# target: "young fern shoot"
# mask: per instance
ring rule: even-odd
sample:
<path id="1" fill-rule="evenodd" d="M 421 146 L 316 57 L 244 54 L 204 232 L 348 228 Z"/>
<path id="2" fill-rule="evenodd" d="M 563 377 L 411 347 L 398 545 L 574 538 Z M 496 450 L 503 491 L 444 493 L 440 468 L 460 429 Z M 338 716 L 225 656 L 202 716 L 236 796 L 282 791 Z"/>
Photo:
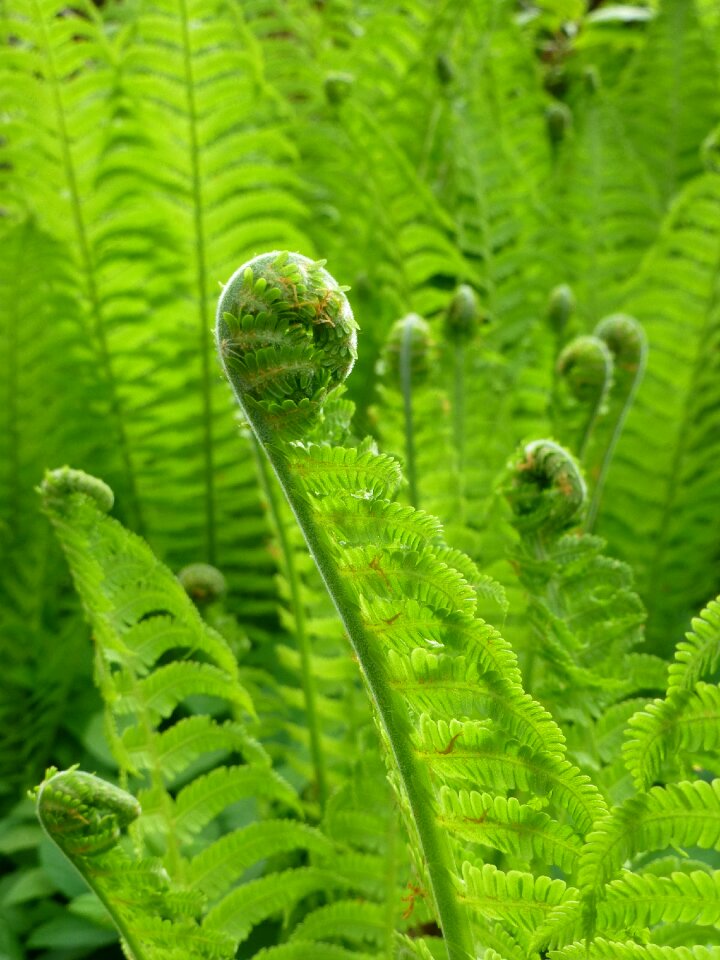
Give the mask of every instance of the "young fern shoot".
<path id="1" fill-rule="evenodd" d="M 336 450 L 296 442 L 299 435 L 312 431 L 327 393 L 344 381 L 356 358 L 356 323 L 344 292 L 319 263 L 297 254 L 275 252 L 257 257 L 238 269 L 223 290 L 218 307 L 217 342 L 226 374 L 252 428 L 273 467 L 348 634 L 398 771 L 402 790 L 411 811 L 450 960 L 469 960 L 473 955 L 470 927 L 454 893 L 449 868 L 453 861 L 447 838 L 434 821 L 429 801 L 431 792 L 429 775 L 418 764 L 412 752 L 406 718 L 398 707 L 381 655 L 359 607 L 347 570 L 342 572 L 335 559 L 332 540 L 316 519 L 307 490 L 332 492 L 342 476 L 347 497 L 361 483 L 371 499 L 398 486 L 400 473 L 390 458 L 376 458 L 370 451 Z M 383 577 L 382 571 L 370 561 L 368 570 Z"/>
<path id="2" fill-rule="evenodd" d="M 392 760 L 389 773 L 408 827 L 419 882 L 441 929 L 448 960 L 474 960 L 478 949 L 492 946 L 504 956 L 519 957 L 528 948 L 533 929 L 550 906 L 570 896 L 572 875 L 582 837 L 607 807 L 595 787 L 565 757 L 565 741 L 549 713 L 524 692 L 516 657 L 499 633 L 478 617 L 477 568 L 467 556 L 445 544 L 441 524 L 427 513 L 393 501 L 402 477 L 396 460 L 376 452 L 370 440 L 349 448 L 318 442 L 325 398 L 349 373 L 356 351 L 356 326 L 342 290 L 320 264 L 299 255 L 275 252 L 254 258 L 235 273 L 220 296 L 217 336 L 222 363 L 239 401 L 280 482 L 346 630 L 376 712 L 380 733 Z M 537 855 L 564 868 L 568 881 L 543 877 L 536 884 L 523 869 Z M 515 908 L 518 897 L 529 904 L 530 930 L 523 910 Z M 548 812 L 537 811 L 537 796 L 545 796 Z M 493 850 L 493 862 L 483 864 L 480 851 Z"/>

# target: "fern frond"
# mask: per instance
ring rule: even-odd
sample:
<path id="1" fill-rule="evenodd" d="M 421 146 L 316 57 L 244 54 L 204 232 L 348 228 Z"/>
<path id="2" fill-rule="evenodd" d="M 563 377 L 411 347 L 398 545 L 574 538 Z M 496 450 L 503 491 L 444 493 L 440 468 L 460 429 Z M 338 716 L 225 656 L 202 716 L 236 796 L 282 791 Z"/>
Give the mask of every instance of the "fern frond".
<path id="1" fill-rule="evenodd" d="M 644 788 L 658 778 L 664 762 L 669 757 L 682 756 L 685 768 L 690 765 L 694 756 L 718 750 L 718 717 L 720 709 L 720 691 L 718 686 L 700 682 L 701 675 L 715 675 L 720 658 L 720 624 L 717 601 L 713 601 L 693 622 L 694 629 L 678 644 L 674 662 L 669 666 L 667 698 L 650 703 L 631 718 L 623 752 L 626 764 L 637 784 Z"/>
<path id="2" fill-rule="evenodd" d="M 221 767 L 195 779 L 192 783 L 180 790 L 176 798 L 174 820 L 175 829 L 181 834 L 194 834 L 201 830 L 224 809 L 239 800 L 248 797 L 270 797 L 295 807 L 297 802 L 295 793 L 283 779 L 268 766 L 257 766 Z"/>
<path id="3" fill-rule="evenodd" d="M 671 846 L 681 847 L 696 846 L 715 850 L 720 842 L 720 781 L 715 780 L 710 783 L 700 780 L 653 788 L 643 795 L 634 797 L 615 809 L 607 819 L 599 821 L 587 839 L 587 844 L 582 856 L 578 874 L 580 888 L 587 894 L 600 892 L 605 884 L 611 881 L 619 871 L 623 863 L 641 851 L 663 850 Z"/>
<path id="4" fill-rule="evenodd" d="M 536 859 L 541 862 L 558 866 L 572 876 L 577 866 L 581 845 L 580 837 L 569 827 L 559 824 L 546 814 L 528 805 L 519 803 L 516 799 L 464 791 L 456 793 L 444 787 L 439 796 L 439 823 L 456 835 L 466 840 L 496 849 L 525 861 Z"/>
<path id="5" fill-rule="evenodd" d="M 662 197 L 667 200 L 694 175 L 701 172 L 697 146 L 717 122 L 717 78 L 715 62 L 698 18 L 697 3 L 680 0 L 664 0 L 649 29 L 646 43 L 638 56 L 629 66 L 616 91 L 615 102 L 624 123 L 628 138 L 655 181 Z M 662 97 L 662 107 L 652 109 L 649 97 L 650 90 Z M 672 105 L 667 97 L 671 90 L 677 91 Z M 662 164 L 657 163 L 658 149 L 663 158 Z"/>
<path id="6" fill-rule="evenodd" d="M 436 542 L 415 553 L 367 533 L 371 543 L 351 546 L 319 525 L 315 505 L 326 497 L 350 496 L 359 504 L 385 497 L 400 479 L 394 460 L 374 453 L 368 443 L 359 449 L 301 444 L 297 439 L 298 420 L 284 425 L 242 375 L 245 354 L 253 355 L 255 348 L 232 338 L 235 321 L 227 318 L 226 308 L 252 288 L 257 301 L 252 307 L 258 326 L 282 316 L 291 341 L 300 326 L 315 335 L 281 279 L 289 259 L 298 271 L 312 271 L 315 265 L 294 254 L 269 254 L 257 258 L 239 269 L 224 290 L 218 312 L 220 348 L 228 376 L 259 440 L 273 465 L 350 637 L 379 718 L 381 732 L 397 764 L 393 775 L 401 808 L 405 813 L 421 878 L 430 884 L 432 902 L 444 927 L 451 959 L 472 951 L 465 900 L 457 898 L 453 887 L 454 861 L 459 852 L 436 820 L 439 788 L 411 732 L 425 712 L 448 723 L 449 743 L 437 752 L 451 755 L 462 729 L 452 725 L 459 720 L 476 721 L 487 717 L 486 699 L 493 703 L 492 724 L 514 736 L 533 758 L 541 755 L 559 779 L 577 790 L 580 808 L 589 799 L 587 781 L 577 783 L 574 768 L 565 765 L 563 737 L 548 712 L 521 689 L 517 661 L 507 641 L 475 615 L 477 596 L 468 578 L 477 578 L 477 568 L 467 557 Z M 282 407 L 307 417 L 309 430 L 317 430 L 323 414 L 312 407 L 316 396 L 312 376 L 301 390 L 290 384 Z M 573 514 L 582 495 L 559 468 L 555 485 L 548 497 L 548 509 L 567 515 L 566 497 L 572 501 Z M 334 362 L 332 350 L 321 339 L 314 350 L 317 371 Z M 438 701 L 432 704 L 432 688 L 423 672 L 440 680 Z M 378 467 L 393 481 L 371 479 Z M 428 690 L 431 698 L 425 710 L 417 706 Z M 325 301 L 321 289 L 316 296 L 318 310 Z M 232 347 L 223 346 L 225 335 L 230 335 Z M 543 825 L 552 833 L 549 816 Z"/>
<path id="7" fill-rule="evenodd" d="M 299 822 L 291 820 L 264 820 L 247 826 L 220 837 L 195 856 L 189 865 L 188 876 L 191 885 L 213 899 L 217 898 L 242 877 L 245 870 L 264 859 L 277 853 L 300 849 L 326 855 L 332 850 L 332 846 L 326 837 L 317 830 Z"/>
<path id="8" fill-rule="evenodd" d="M 177 960 L 181 943 L 184 955 L 195 960 L 229 960 L 236 947 L 225 933 L 206 930 L 198 921 L 202 903 L 199 897 L 174 888 L 158 860 L 137 860 L 120 845 L 123 831 L 140 815 L 140 807 L 133 796 L 94 776 L 74 769 L 59 773 L 51 768 L 45 781 L 36 789 L 36 802 L 39 819 L 47 833 L 74 865 L 108 910 L 122 936 L 127 952 L 135 960 Z"/>
<path id="9" fill-rule="evenodd" d="M 660 922 L 680 922 L 716 926 L 720 915 L 720 870 L 710 874 L 705 871 L 694 871 L 690 873 L 675 872 L 668 877 L 655 877 L 648 875 L 638 875 L 626 872 L 608 885 L 606 899 L 599 905 L 597 922 L 600 929 L 617 931 L 654 925 Z"/>
<path id="10" fill-rule="evenodd" d="M 718 381 L 715 345 L 718 334 L 717 285 L 718 259 L 714 242 L 709 242 L 720 206 L 720 177 L 707 173 L 689 182 L 673 203 L 654 246 L 647 253 L 623 300 L 622 309 L 642 323 L 650 346 L 645 377 L 627 421 L 608 480 L 598 530 L 636 570 L 638 589 L 649 610 L 649 642 L 656 651 L 671 652 L 672 640 L 689 623 L 690 617 L 717 589 L 710 571 L 717 541 L 715 501 L 717 452 L 717 406 L 712 398 Z M 682 556 L 688 528 L 694 530 L 692 555 Z M 647 474 L 646 463 L 654 463 L 651 477 Z M 683 5 L 672 1 L 675 12 Z"/>
<path id="11" fill-rule="evenodd" d="M 698 617 L 692 620 L 692 631 L 686 634 L 686 638 L 677 645 L 674 662 L 669 666 L 668 677 L 669 693 L 679 689 L 691 689 L 702 676 L 715 674 L 720 664 L 720 601 L 711 601 Z"/>
<path id="12" fill-rule="evenodd" d="M 586 957 L 590 960 L 649 960 L 716 960 L 720 954 L 720 948 L 699 945 L 690 947 L 686 946 L 662 946 L 651 943 L 612 941 L 600 937 L 588 944 L 575 943 L 551 952 L 552 960 L 579 960 Z"/>
<path id="13" fill-rule="evenodd" d="M 567 886 L 564 881 L 544 876 L 535 877 L 531 874 L 518 871 L 503 872 L 494 865 L 487 863 L 478 868 L 466 863 L 463 867 L 463 887 L 461 895 L 464 900 L 472 905 L 483 915 L 511 923 L 526 935 L 539 925 L 558 904 L 575 899 L 578 893 L 575 889 Z"/>
<path id="14" fill-rule="evenodd" d="M 349 885 L 329 871 L 311 867 L 300 867 L 293 870 L 286 871 L 256 880 L 252 880 L 227 894 L 206 916 L 205 925 L 209 931 L 217 930 L 230 935 L 240 942 L 245 940 L 253 927 L 264 919 L 288 910 L 309 895 L 326 891 L 341 890 Z"/>

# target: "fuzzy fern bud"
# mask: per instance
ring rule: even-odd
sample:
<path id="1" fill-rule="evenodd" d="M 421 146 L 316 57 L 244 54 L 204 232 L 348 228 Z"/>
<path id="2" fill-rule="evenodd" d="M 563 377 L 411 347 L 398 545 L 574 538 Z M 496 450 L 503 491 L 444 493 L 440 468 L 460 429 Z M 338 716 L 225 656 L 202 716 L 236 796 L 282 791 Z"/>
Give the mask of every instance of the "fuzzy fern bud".
<path id="1" fill-rule="evenodd" d="M 715 173 L 720 173 L 720 127 L 716 127 L 706 138 L 701 145 L 701 159 L 704 167 L 708 172 Z"/>
<path id="2" fill-rule="evenodd" d="M 81 493 L 95 500 L 101 511 L 107 513 L 113 508 L 114 496 L 112 489 L 101 480 L 82 471 L 65 466 L 47 472 L 40 487 L 40 492 L 47 504 L 59 505 L 67 497 L 75 493 Z"/>
<path id="3" fill-rule="evenodd" d="M 633 376 L 637 373 L 646 352 L 646 340 L 645 333 L 641 325 L 634 317 L 623 314 L 613 314 L 603 319 L 595 328 L 594 337 L 604 342 L 612 353 L 616 368 Z"/>
<path id="4" fill-rule="evenodd" d="M 575 298 L 572 290 L 566 283 L 557 286 L 551 291 L 548 302 L 546 317 L 549 325 L 558 337 L 563 334 L 575 309 Z"/>
<path id="5" fill-rule="evenodd" d="M 38 816 L 48 834 L 69 857 L 93 857 L 111 850 L 118 842 L 124 829 L 141 815 L 140 804 L 133 796 L 96 776 L 74 768 L 59 772 L 52 768 L 47 771 L 46 778 L 34 793 Z"/>
<path id="6" fill-rule="evenodd" d="M 613 367 L 613 357 L 607 344 L 602 340 L 594 336 L 579 336 L 565 347 L 558 358 L 557 371 L 564 378 L 573 397 L 581 403 L 596 402 L 604 397 L 611 383 Z"/>
<path id="7" fill-rule="evenodd" d="M 585 503 L 587 491 L 579 466 L 569 452 L 553 441 L 543 439 L 529 443 L 522 448 L 518 457 L 510 466 L 510 477 L 503 490 L 512 508 L 517 526 L 527 531 L 544 529 L 559 532 L 571 525 L 577 518 Z"/>
<path id="8" fill-rule="evenodd" d="M 569 108 L 566 104 L 560 102 L 556 102 L 549 105 L 546 111 L 546 120 L 548 133 L 550 140 L 553 145 L 557 145 L 564 140 L 572 124 L 572 114 Z"/>
<path id="9" fill-rule="evenodd" d="M 257 256 L 240 267 L 226 284 L 219 300 L 216 331 L 219 352 L 226 374 L 245 410 L 257 427 L 291 438 L 304 432 L 319 409 L 327 393 L 341 384 L 350 372 L 357 355 L 357 326 L 344 290 L 323 267 L 325 261 L 315 261 L 296 253 L 275 251 Z"/>
<path id="10" fill-rule="evenodd" d="M 437 56 L 435 62 L 435 69 L 438 80 L 442 86 L 447 86 L 452 83 L 455 77 L 455 70 L 452 63 L 447 54 L 440 52 Z"/>
<path id="11" fill-rule="evenodd" d="M 428 323 L 417 314 L 411 313 L 397 321 L 391 329 L 383 355 L 383 370 L 396 382 L 401 382 L 403 357 L 407 357 L 410 376 L 415 383 L 423 380 L 429 372 L 431 365 L 432 339 Z"/>
<path id="12" fill-rule="evenodd" d="M 478 297 L 474 289 L 466 284 L 461 284 L 457 289 L 450 303 L 445 316 L 444 331 L 448 339 L 459 344 L 471 341 L 475 335 L 482 321 L 482 316 Z"/>
<path id="13" fill-rule="evenodd" d="M 335 71 L 327 74 L 324 82 L 324 90 L 327 101 L 333 106 L 337 106 L 347 99 L 351 92 L 354 82 L 354 78 L 352 74 L 338 71 Z"/>
<path id="14" fill-rule="evenodd" d="M 203 563 L 195 563 L 184 567 L 178 574 L 178 579 L 187 593 L 196 604 L 200 606 L 219 600 L 226 593 L 227 587 L 225 577 L 216 567 Z"/>

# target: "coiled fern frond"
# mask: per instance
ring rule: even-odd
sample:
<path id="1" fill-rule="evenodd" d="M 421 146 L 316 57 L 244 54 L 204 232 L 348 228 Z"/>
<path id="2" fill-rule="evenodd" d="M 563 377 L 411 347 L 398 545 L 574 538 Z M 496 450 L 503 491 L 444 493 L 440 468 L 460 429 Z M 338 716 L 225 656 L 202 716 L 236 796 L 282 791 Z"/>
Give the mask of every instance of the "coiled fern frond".
<path id="1" fill-rule="evenodd" d="M 314 383 L 327 381 L 327 365 L 334 363 L 333 342 L 319 344 L 302 390 L 294 376 L 294 361 L 282 343 L 269 350 L 231 334 L 240 324 L 227 316 L 236 294 L 231 283 L 221 296 L 218 317 L 220 351 L 229 380 L 287 496 L 348 633 L 393 763 L 390 771 L 407 822 L 419 872 L 441 926 L 450 958 L 472 954 L 476 923 L 488 924 L 467 911 L 477 886 L 468 850 L 457 843 L 478 820 L 473 843 L 491 846 L 510 829 L 511 818 L 528 830 L 539 829 L 528 813 L 494 801 L 487 829 L 482 816 L 470 816 L 478 799 L 462 794 L 486 784 L 489 796 L 503 782 L 521 790 L 537 783 L 529 768 L 537 764 L 547 771 L 546 796 L 553 805 L 572 794 L 573 828 L 577 841 L 604 807 L 602 798 L 564 757 L 563 738 L 548 714 L 523 692 L 515 656 L 497 633 L 475 617 L 477 596 L 472 584 L 475 575 L 469 559 L 444 544 L 438 530 L 430 538 L 421 512 L 395 513 L 391 499 L 400 481 L 400 472 L 391 458 L 373 453 L 371 445 L 347 449 L 301 440 L 296 435 L 300 418 L 307 424 L 322 417 Z M 265 259 L 259 257 L 239 270 L 249 291 L 260 280 L 263 297 L 255 309 L 254 324 L 262 332 L 286 326 L 290 345 L 306 326 L 294 292 L 277 274 L 272 288 L 262 284 Z M 245 371 L 261 365 L 274 376 L 266 399 L 258 399 L 255 381 L 248 381 Z M 513 921 L 513 934 L 519 944 L 527 942 L 524 921 Z M 545 850 L 553 849 L 555 821 L 547 816 Z M 498 847 L 522 861 L 522 850 L 502 840 Z M 317 290 L 315 310 L 320 310 L 328 294 Z M 506 761 L 498 747 L 506 740 Z M 325 507 L 333 501 L 332 520 Z"/>

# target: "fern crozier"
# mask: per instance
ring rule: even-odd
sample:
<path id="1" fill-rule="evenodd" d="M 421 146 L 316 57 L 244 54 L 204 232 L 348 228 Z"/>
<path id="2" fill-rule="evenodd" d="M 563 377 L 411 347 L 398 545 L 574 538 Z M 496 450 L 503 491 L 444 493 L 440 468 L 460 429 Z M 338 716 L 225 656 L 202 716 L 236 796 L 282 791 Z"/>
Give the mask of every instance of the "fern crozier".
<path id="1" fill-rule="evenodd" d="M 67 497 L 75 493 L 79 493 L 92 498 L 103 512 L 108 513 L 112 509 L 114 502 L 114 495 L 112 489 L 101 480 L 80 470 L 65 466 L 47 472 L 39 490 L 46 502 L 60 503 Z"/>

